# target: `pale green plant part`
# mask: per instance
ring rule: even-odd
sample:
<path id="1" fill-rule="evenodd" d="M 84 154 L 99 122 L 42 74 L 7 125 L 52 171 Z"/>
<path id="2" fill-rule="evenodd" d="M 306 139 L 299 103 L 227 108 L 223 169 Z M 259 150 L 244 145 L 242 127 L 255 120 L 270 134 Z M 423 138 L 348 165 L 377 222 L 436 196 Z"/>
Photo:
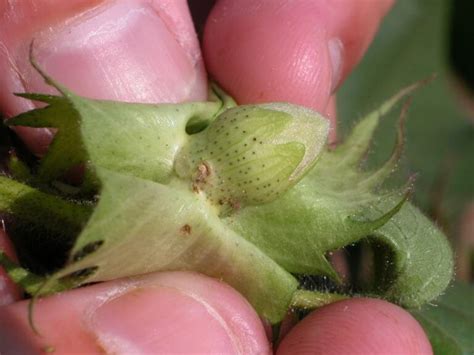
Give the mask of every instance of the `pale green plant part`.
<path id="1" fill-rule="evenodd" d="M 452 278 L 452 252 L 443 234 L 417 209 L 408 202 L 406 190 L 385 191 L 381 186 L 397 163 L 403 138 L 401 132 L 394 154 L 382 168 L 373 172 L 361 171 L 360 166 L 380 117 L 419 85 L 409 87 L 359 122 L 348 139 L 333 151 L 326 147 L 328 124 L 326 119 L 314 111 L 285 103 L 238 106 L 218 89 L 214 90 L 215 101 L 180 104 L 136 104 L 86 99 L 57 84 L 42 73 L 46 80 L 60 91 L 61 97 L 22 93 L 23 97 L 47 103 L 47 107 L 27 112 L 9 120 L 10 126 L 58 127 L 58 133 L 47 155 L 43 158 L 36 177 L 38 186 L 51 186 L 71 168 L 79 164 L 86 166 L 86 191 L 98 190 L 98 202 L 74 202 L 54 196 L 5 177 L 0 177 L 0 210 L 14 214 L 30 223 L 40 223 L 53 230 L 79 231 L 64 267 L 40 281 L 0 255 L 0 262 L 29 293 L 39 296 L 87 283 L 158 271 L 173 270 L 197 271 L 229 283 L 246 297 L 259 314 L 273 323 L 280 322 L 291 305 L 322 304 L 321 295 L 300 290 L 295 274 L 324 275 L 338 281 L 338 276 L 326 258 L 327 253 L 365 238 L 386 247 L 387 252 L 378 268 L 377 295 L 408 307 L 416 307 L 440 295 Z"/>

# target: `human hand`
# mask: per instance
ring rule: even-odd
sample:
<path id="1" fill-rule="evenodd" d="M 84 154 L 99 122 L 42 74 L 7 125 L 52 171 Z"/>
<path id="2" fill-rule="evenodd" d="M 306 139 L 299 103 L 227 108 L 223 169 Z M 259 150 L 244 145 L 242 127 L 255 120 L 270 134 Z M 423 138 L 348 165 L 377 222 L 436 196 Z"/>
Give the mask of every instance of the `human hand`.
<path id="1" fill-rule="evenodd" d="M 146 102 L 176 102 L 206 99 L 206 76 L 200 50 L 184 0 L 102 2 L 87 0 L 61 1 L 46 0 L 40 1 L 26 0 L 18 3 L 1 4 L 0 45 L 0 108 L 8 117 L 32 108 L 34 104 L 11 96 L 12 92 L 34 91 L 51 92 L 29 65 L 27 53 L 29 44 L 34 36 L 36 58 L 41 66 L 57 80 L 82 95 L 97 98 Z M 35 307 L 35 320 L 44 337 L 34 335 L 27 322 L 25 301 L 0 308 L 0 351 L 6 354 L 42 352 L 52 345 L 57 353 L 177 353 L 269 353 L 270 347 L 261 321 L 242 296 L 225 284 L 197 274 L 178 272 L 155 274 L 94 285 L 40 300 Z M 286 101 L 307 106 L 335 118 L 333 93 L 363 55 L 391 1 L 345 0 L 329 3 L 317 0 L 294 3 L 286 1 L 220 0 L 210 16 L 204 34 L 203 52 L 208 72 L 240 103 L 275 101 Z M 330 305 L 314 312 L 294 328 L 282 341 L 278 353 L 431 353 L 430 346 L 421 328 L 407 312 L 384 301 L 356 299 Z M 34 153 L 43 154 L 51 138 L 50 131 L 23 129 L 18 132 Z"/>

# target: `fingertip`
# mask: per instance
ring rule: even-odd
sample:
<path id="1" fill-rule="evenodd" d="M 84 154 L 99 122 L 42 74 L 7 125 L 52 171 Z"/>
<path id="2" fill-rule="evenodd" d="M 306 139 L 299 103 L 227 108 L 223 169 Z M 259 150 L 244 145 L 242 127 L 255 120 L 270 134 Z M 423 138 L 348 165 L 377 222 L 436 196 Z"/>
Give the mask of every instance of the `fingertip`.
<path id="1" fill-rule="evenodd" d="M 209 72 L 219 83 L 242 103 L 270 101 L 285 101 L 306 106 L 323 113 L 331 95 L 358 62 L 370 43 L 383 17 L 393 3 L 393 0 L 383 0 L 375 3 L 369 0 L 324 2 L 313 1 L 289 2 L 285 0 L 266 1 L 258 0 L 244 0 L 240 1 L 220 0 L 213 9 L 206 24 L 204 35 L 203 51 Z"/>
<path id="2" fill-rule="evenodd" d="M 203 51 L 208 70 L 213 77 L 241 103 L 253 103 L 275 101 L 284 101 L 306 106 L 322 112 L 326 106 L 330 95 L 332 72 L 328 47 L 324 31 L 313 23 L 301 18 L 303 11 L 299 6 L 296 10 L 289 11 L 282 1 L 266 2 L 258 1 L 254 2 L 245 0 L 237 2 L 224 0 L 218 2 L 208 18 L 204 32 Z"/>
<path id="3" fill-rule="evenodd" d="M 331 304 L 315 311 L 300 322 L 283 340 L 277 352 L 278 355 L 310 353 L 338 354 L 432 354 L 432 348 L 423 330 L 416 320 L 406 311 L 388 302 L 375 299 L 362 298 L 343 301 Z"/>
<path id="4" fill-rule="evenodd" d="M 0 308 L 0 333 L 6 336 L 0 338 L 0 353 L 20 349 L 25 353 L 36 353 L 48 346 L 55 349 L 55 353 L 223 353 L 270 353 L 269 345 L 259 317 L 243 297 L 224 283 L 195 273 L 175 272 L 167 272 L 128 279 L 117 280 L 79 289 L 39 300 L 35 306 L 34 315 L 35 324 L 43 337 L 38 337 L 33 334 L 27 323 L 27 304 L 23 302 Z"/>

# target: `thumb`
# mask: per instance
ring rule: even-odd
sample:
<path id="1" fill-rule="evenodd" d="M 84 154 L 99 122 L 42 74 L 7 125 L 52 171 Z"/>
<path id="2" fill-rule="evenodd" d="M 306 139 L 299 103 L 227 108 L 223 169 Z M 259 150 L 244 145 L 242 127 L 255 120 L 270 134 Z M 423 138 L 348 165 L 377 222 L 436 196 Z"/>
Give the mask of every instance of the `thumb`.
<path id="1" fill-rule="evenodd" d="M 0 49 L 0 73 L 0 110 L 8 117 L 33 108 L 34 103 L 12 96 L 13 92 L 30 92 L 57 93 L 44 83 L 28 62 L 28 49 L 33 38 L 35 59 L 44 70 L 55 79 L 79 94 L 93 98 L 140 102 L 173 102 L 203 100 L 207 97 L 206 77 L 198 43 L 185 0 L 146 1 L 130 0 L 107 2 L 92 0 L 55 1 L 51 0 L 28 0 L 3 3 L 0 7 Z M 35 153 L 44 153 L 52 135 L 48 131 L 20 128 L 18 133 Z"/>
<path id="2" fill-rule="evenodd" d="M 116 280 L 79 289 L 38 300 L 34 310 L 34 321 L 42 336 L 38 336 L 32 332 L 27 320 L 28 300 L 0 308 L 0 354 L 35 354 L 54 350 L 54 354 L 168 354 L 175 353 L 226 354 L 230 353 L 245 354 L 269 354 L 270 348 L 263 327 L 258 316 L 245 299 L 232 288 L 221 282 L 195 273 L 168 272 L 127 279 Z"/>

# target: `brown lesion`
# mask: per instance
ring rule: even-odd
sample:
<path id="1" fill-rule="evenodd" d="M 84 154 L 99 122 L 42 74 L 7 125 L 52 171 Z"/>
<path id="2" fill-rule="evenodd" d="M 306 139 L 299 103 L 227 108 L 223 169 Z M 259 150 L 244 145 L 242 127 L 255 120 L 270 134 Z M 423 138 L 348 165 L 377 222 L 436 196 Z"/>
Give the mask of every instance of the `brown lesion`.
<path id="1" fill-rule="evenodd" d="M 190 235 L 192 231 L 192 229 L 190 225 L 188 224 L 183 225 L 180 229 L 180 233 L 184 235 Z"/>
<path id="2" fill-rule="evenodd" d="M 228 216 L 235 213 L 242 208 L 242 204 L 241 200 L 238 199 L 233 197 L 222 197 L 217 200 L 212 201 L 218 204 L 219 208 L 219 214 L 221 217 L 224 216 Z"/>
<path id="3" fill-rule="evenodd" d="M 198 165 L 197 169 L 197 173 L 195 178 L 195 182 L 202 183 L 206 183 L 207 180 L 210 175 L 211 177 L 211 168 L 208 162 L 204 161 L 203 161 Z"/>
<path id="4" fill-rule="evenodd" d="M 194 192 L 198 192 L 202 190 L 203 185 L 206 185 L 208 182 L 208 178 L 212 175 L 212 171 L 211 167 L 207 161 L 201 161 L 198 165 L 196 169 L 196 173 L 194 175 L 192 184 L 192 188 Z"/>
<path id="5" fill-rule="evenodd" d="M 236 198 L 230 197 L 225 197 L 221 198 L 217 201 L 220 206 L 223 206 L 224 210 L 225 211 L 229 212 L 233 212 L 239 210 L 241 207 L 241 201 Z"/>

